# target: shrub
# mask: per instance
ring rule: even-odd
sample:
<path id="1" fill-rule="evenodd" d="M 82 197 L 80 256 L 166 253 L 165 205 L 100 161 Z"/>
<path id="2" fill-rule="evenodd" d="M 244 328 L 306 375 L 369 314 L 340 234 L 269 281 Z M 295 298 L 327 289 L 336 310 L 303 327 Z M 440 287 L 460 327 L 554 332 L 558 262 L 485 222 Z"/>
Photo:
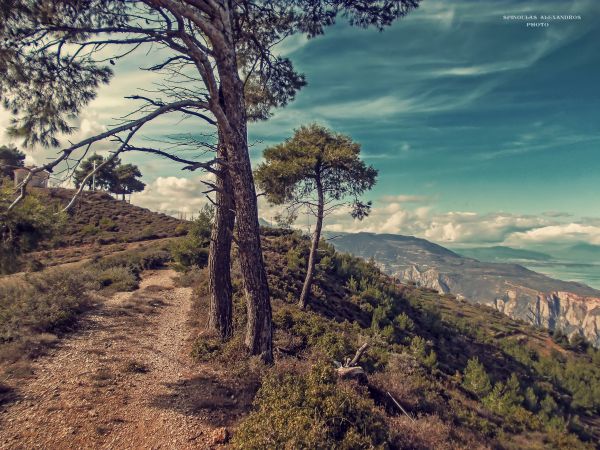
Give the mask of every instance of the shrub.
<path id="1" fill-rule="evenodd" d="M 66 331 L 74 322 L 77 315 L 87 309 L 91 303 L 86 291 L 93 286 L 93 279 L 87 271 L 78 271 L 55 269 L 39 274 L 31 275 L 25 278 L 26 282 L 18 281 L 8 281 L 0 285 L 0 342 L 6 342 L 20 340 L 32 333 L 55 333 Z"/>
<path id="2" fill-rule="evenodd" d="M 203 281 L 207 280 L 207 275 L 201 270 L 195 269 L 180 273 L 175 280 L 178 287 L 197 287 L 201 285 Z M 200 294 L 199 292 L 196 294 Z"/>
<path id="3" fill-rule="evenodd" d="M 171 250 L 172 255 L 174 260 L 177 264 L 176 268 L 182 270 L 186 270 L 193 267 L 200 268 L 205 267 L 208 263 L 209 252 L 208 248 L 200 246 L 188 239 L 182 239 L 174 243 Z"/>
<path id="4" fill-rule="evenodd" d="M 414 322 L 407 314 L 403 312 L 394 318 L 394 324 L 400 332 L 401 331 L 412 331 L 414 328 Z"/>
<path id="5" fill-rule="evenodd" d="M 532 387 L 528 387 L 525 392 L 525 404 L 530 411 L 536 412 L 539 406 L 539 403 L 538 398 L 535 392 Z"/>
<path id="6" fill-rule="evenodd" d="M 451 450 L 458 447 L 452 438 L 452 428 L 441 420 L 436 416 L 427 416 L 420 418 L 413 422 L 407 416 L 401 416 L 393 419 L 391 428 L 393 431 L 392 440 L 393 448 L 417 450 L 427 450 L 431 449 L 442 450 Z"/>
<path id="7" fill-rule="evenodd" d="M 139 287 L 139 277 L 127 267 L 118 266 L 107 268 L 98 273 L 96 278 L 97 280 L 103 288 L 110 288 L 109 292 L 114 292 L 133 291 Z"/>
<path id="8" fill-rule="evenodd" d="M 81 227 L 81 233 L 84 235 L 95 235 L 99 233 L 101 231 L 96 225 L 92 224 L 88 224 Z"/>
<path id="9" fill-rule="evenodd" d="M 136 275 L 143 270 L 155 269 L 163 267 L 166 262 L 170 261 L 171 255 L 167 250 L 151 248 L 150 249 L 134 250 L 103 257 L 92 263 L 90 267 L 95 271 L 101 271 L 109 268 L 118 267 L 125 267 L 129 269 Z"/>
<path id="10" fill-rule="evenodd" d="M 193 358 L 199 361 L 208 361 L 212 360 L 221 353 L 222 349 L 222 342 L 219 337 L 211 336 L 199 336 L 194 342 L 192 346 L 192 351 L 191 353 Z"/>
<path id="11" fill-rule="evenodd" d="M 289 371 L 282 373 L 273 372 L 265 378 L 256 396 L 254 403 L 255 410 L 242 421 L 232 442 L 234 448 L 247 449 L 282 448 L 288 449 L 305 448 L 338 448 L 342 449 L 363 448 L 372 448 L 383 445 L 388 440 L 388 430 L 383 418 L 370 400 L 361 395 L 350 385 L 338 382 L 334 369 L 324 363 L 318 363 L 306 374 Z"/>
<path id="12" fill-rule="evenodd" d="M 140 233 L 138 237 L 139 240 L 147 240 L 156 239 L 160 237 L 157 233 L 155 229 L 152 225 L 148 225 L 143 228 Z"/>
<path id="13" fill-rule="evenodd" d="M 531 414 L 520 406 L 523 402 L 523 398 L 520 393 L 520 386 L 516 375 L 512 374 L 505 384 L 501 382 L 497 382 L 492 390 L 487 396 L 483 398 L 483 404 L 491 411 L 505 418 L 504 427 L 515 431 L 520 430 L 529 423 L 531 422 Z"/>
<path id="14" fill-rule="evenodd" d="M 309 312 L 286 309 L 276 311 L 273 318 L 276 330 L 284 330 L 302 341 L 302 347 L 336 361 L 343 361 L 345 357 L 352 357 L 359 345 L 357 341 L 359 328 L 346 322 L 339 325 Z M 372 352 L 372 347 L 361 362 L 368 371 L 371 366 L 380 366 L 379 361 L 370 361 L 368 357 Z"/>
<path id="15" fill-rule="evenodd" d="M 110 219 L 108 218 L 101 218 L 98 225 L 100 229 L 111 232 L 118 231 L 118 227 L 116 223 Z"/>
<path id="16" fill-rule="evenodd" d="M 289 270 L 294 271 L 298 270 L 304 267 L 305 263 L 305 260 L 302 255 L 302 249 L 298 247 L 293 247 L 288 250 L 286 256 L 287 262 L 287 266 Z"/>
<path id="17" fill-rule="evenodd" d="M 412 354 L 416 357 L 419 362 L 430 369 L 434 368 L 437 363 L 437 357 L 436 353 L 431 349 L 428 354 L 427 351 L 428 344 L 426 340 L 419 336 L 414 336 L 411 341 L 410 350 Z"/>
<path id="18" fill-rule="evenodd" d="M 189 230 L 185 238 L 175 241 L 171 248 L 171 252 L 174 260 L 177 264 L 176 268 L 182 270 L 186 270 L 192 267 L 202 268 L 207 265 L 209 253 L 208 248 L 214 216 L 214 208 L 207 206 L 201 210 L 198 216 L 189 226 Z"/>
<path id="19" fill-rule="evenodd" d="M 177 236 L 181 236 L 187 234 L 189 230 L 189 225 L 185 223 L 184 223 L 177 225 L 175 229 L 175 235 Z"/>
<path id="20" fill-rule="evenodd" d="M 488 394 L 492 388 L 490 379 L 483 365 L 479 361 L 476 357 L 468 360 L 467 366 L 464 371 L 463 382 L 463 387 L 474 394 L 481 398 Z"/>
<path id="21" fill-rule="evenodd" d="M 36 250 L 43 240 L 52 239 L 60 230 L 64 224 L 64 214 L 59 212 L 57 207 L 41 200 L 38 195 L 31 193 L 27 196 L 10 211 L 8 209 L 14 198 L 14 190 L 11 183 L 4 183 L 0 178 L 0 274 L 8 274 L 20 270 L 22 264 L 21 255 L 26 252 Z"/>

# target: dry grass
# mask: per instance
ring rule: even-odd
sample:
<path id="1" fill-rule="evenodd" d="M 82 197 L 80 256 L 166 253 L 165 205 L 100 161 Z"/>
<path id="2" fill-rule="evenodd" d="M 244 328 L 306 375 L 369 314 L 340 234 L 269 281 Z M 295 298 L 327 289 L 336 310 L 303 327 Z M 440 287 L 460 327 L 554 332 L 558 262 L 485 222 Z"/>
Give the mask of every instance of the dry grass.
<path id="1" fill-rule="evenodd" d="M 154 212 L 113 198 L 105 192 L 84 192 L 72 212 L 71 217 L 68 221 L 62 237 L 56 241 L 47 244 L 47 246 L 69 247 L 90 244 L 104 245 L 127 242 L 133 242 L 185 235 L 187 228 L 186 222 L 180 220 L 164 214 Z M 69 201 L 74 193 L 73 190 L 56 188 L 52 189 L 38 190 L 41 194 L 65 204 Z"/>

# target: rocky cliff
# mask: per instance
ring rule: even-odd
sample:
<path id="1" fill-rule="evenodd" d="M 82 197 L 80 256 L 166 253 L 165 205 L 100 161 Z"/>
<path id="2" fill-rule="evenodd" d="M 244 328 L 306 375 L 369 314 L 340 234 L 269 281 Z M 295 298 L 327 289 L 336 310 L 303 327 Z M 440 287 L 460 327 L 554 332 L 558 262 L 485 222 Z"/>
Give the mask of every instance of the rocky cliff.
<path id="1" fill-rule="evenodd" d="M 463 257 L 445 248 L 425 240 L 407 236 L 358 233 L 339 236 L 331 242 L 339 249 L 366 258 L 373 258 L 385 272 L 406 283 L 412 283 L 444 293 L 452 294 L 471 302 L 489 305 L 513 318 L 553 330 L 558 329 L 570 336 L 581 333 L 596 347 L 600 347 L 600 292 L 580 283 L 556 280 L 514 264 L 485 263 L 474 259 Z"/>

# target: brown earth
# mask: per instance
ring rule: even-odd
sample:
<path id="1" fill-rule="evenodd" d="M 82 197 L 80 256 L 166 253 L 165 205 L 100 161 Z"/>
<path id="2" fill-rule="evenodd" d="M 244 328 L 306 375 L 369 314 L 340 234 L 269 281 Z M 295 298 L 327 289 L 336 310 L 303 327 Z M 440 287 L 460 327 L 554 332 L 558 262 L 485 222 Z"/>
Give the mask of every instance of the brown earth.
<path id="1" fill-rule="evenodd" d="M 79 246 L 87 244 L 110 244 L 179 236 L 186 233 L 186 222 L 168 215 L 151 211 L 124 201 L 114 199 L 107 193 L 98 191 L 94 192 L 84 191 L 73 208 L 59 240 L 45 243 L 46 248 Z M 47 197 L 49 202 L 56 202 L 64 206 L 70 201 L 75 192 L 71 189 L 53 188 L 35 190 L 39 195 Z"/>
<path id="2" fill-rule="evenodd" d="M 173 283 L 175 273 L 169 269 L 145 273 L 139 290 L 132 293 L 117 293 L 85 318 L 82 329 L 64 341 L 48 355 L 32 363 L 33 375 L 16 385 L 16 399 L 0 407 L 0 449 L 69 449 L 73 448 L 160 449 L 214 448 L 227 438 L 228 430 L 224 429 L 249 405 L 249 398 L 236 390 L 237 385 L 212 366 L 195 364 L 189 355 L 195 329 L 189 321 L 192 298 L 191 288 L 175 287 Z"/>

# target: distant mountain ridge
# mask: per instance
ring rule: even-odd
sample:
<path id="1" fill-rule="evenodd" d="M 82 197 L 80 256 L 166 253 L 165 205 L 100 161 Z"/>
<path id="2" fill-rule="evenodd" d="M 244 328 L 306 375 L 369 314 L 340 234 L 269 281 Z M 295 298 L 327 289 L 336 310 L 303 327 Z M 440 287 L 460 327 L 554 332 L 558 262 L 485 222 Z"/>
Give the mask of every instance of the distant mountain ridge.
<path id="1" fill-rule="evenodd" d="M 596 245 L 583 243 L 579 243 L 568 248 L 568 250 L 564 253 L 572 258 L 586 259 L 591 262 L 600 262 L 600 245 Z"/>
<path id="2" fill-rule="evenodd" d="M 561 281 L 543 275 L 516 264 L 483 262 L 476 259 L 465 257 L 446 248 L 423 239 L 410 236 L 387 234 L 359 233 L 352 234 L 328 233 L 328 237 L 335 237 L 330 241 L 336 248 L 367 259 L 372 258 L 387 273 L 406 283 L 413 283 L 462 298 L 470 302 L 489 305 L 510 316 L 538 326 L 561 330 L 569 335 L 581 333 L 596 346 L 600 346 L 600 291 L 581 283 Z"/>
<path id="3" fill-rule="evenodd" d="M 524 249 L 520 249 L 504 246 L 492 246 L 490 247 L 477 247 L 454 249 L 454 251 L 463 256 L 476 259 L 481 261 L 494 262 L 526 260 L 537 261 L 550 261 L 554 257 L 546 253 Z"/>

